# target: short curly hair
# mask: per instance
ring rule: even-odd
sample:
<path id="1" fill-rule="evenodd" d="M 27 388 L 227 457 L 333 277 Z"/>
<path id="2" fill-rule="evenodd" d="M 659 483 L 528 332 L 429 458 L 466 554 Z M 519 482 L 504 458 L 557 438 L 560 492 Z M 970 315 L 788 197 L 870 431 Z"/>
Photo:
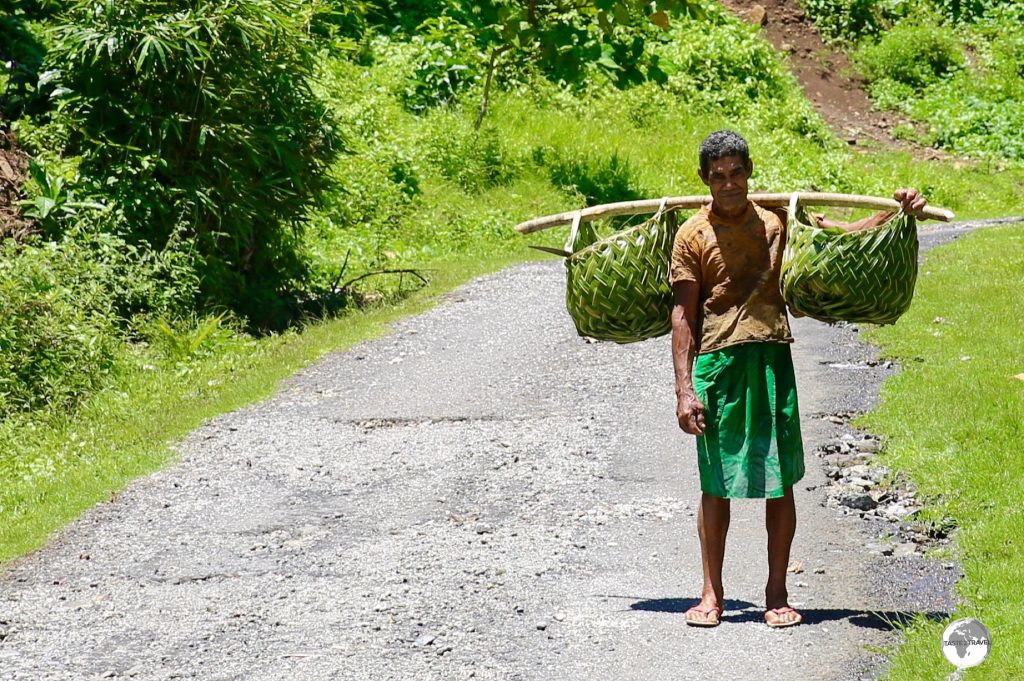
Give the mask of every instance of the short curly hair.
<path id="1" fill-rule="evenodd" d="M 699 147 L 699 155 L 700 169 L 703 176 L 707 174 L 711 162 L 729 156 L 739 156 L 746 166 L 750 164 L 749 148 L 745 138 L 730 130 L 721 130 L 712 133 L 706 137 Z"/>

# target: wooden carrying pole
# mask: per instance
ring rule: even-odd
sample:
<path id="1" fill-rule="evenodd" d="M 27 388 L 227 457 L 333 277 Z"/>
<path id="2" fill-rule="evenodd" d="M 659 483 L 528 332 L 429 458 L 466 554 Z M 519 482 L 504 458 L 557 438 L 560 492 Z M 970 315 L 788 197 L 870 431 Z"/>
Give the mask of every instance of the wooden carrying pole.
<path id="1" fill-rule="evenodd" d="M 593 206 L 577 211 L 570 211 L 529 220 L 516 226 L 515 230 L 523 235 L 571 223 L 578 211 L 581 215 L 581 223 L 616 216 L 655 213 L 661 204 L 662 199 L 651 199 L 615 203 Z M 810 192 L 799 192 L 799 204 L 806 205 L 871 208 L 881 210 L 899 210 L 900 204 L 893 199 L 856 195 Z M 757 193 L 749 195 L 749 199 L 759 205 L 771 208 L 788 206 L 793 193 Z M 666 209 L 679 208 L 697 208 L 711 202 L 711 195 L 695 196 L 669 197 L 665 204 Z M 928 206 L 921 213 L 921 217 L 947 222 L 952 221 L 955 216 L 950 210 Z"/>

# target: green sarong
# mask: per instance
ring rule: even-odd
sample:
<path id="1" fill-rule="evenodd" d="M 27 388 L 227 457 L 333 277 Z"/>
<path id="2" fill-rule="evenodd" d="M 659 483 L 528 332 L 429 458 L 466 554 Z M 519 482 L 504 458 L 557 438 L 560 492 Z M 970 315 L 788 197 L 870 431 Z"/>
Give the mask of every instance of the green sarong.
<path id="1" fill-rule="evenodd" d="M 693 372 L 693 381 L 696 394 L 705 406 L 705 433 L 697 438 L 698 461 L 702 491 L 718 497 L 731 498 L 777 498 L 783 496 L 785 488 L 799 481 L 804 475 L 803 447 L 799 419 L 797 393 L 789 343 L 751 342 L 730 346 L 696 356 Z"/>

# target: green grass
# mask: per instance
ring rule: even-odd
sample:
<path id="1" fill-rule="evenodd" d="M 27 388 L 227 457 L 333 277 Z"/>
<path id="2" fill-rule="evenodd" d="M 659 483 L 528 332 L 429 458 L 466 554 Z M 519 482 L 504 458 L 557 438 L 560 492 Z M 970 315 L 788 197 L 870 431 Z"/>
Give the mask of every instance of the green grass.
<path id="1" fill-rule="evenodd" d="M 885 151 L 853 156 L 849 167 L 856 193 L 888 196 L 894 188 L 910 186 L 917 188 L 926 196 L 931 204 L 953 210 L 959 220 L 1024 215 L 1024 164 L 985 161 L 943 160 L 920 161 L 907 152 Z"/>
<path id="2" fill-rule="evenodd" d="M 435 262 L 429 285 L 396 303 L 307 326 L 304 330 L 258 340 L 229 336 L 205 360 L 185 366 L 154 366 L 141 361 L 128 370 L 118 385 L 92 396 L 73 416 L 36 415 L 34 420 L 7 420 L 0 428 L 0 564 L 42 546 L 50 534 L 97 503 L 108 499 L 133 479 L 163 467 L 175 459 L 173 445 L 206 420 L 270 396 L 279 382 L 325 354 L 386 334 L 394 320 L 426 310 L 437 302 L 439 296 L 472 278 L 539 255 L 525 248 L 496 255 L 477 254 Z"/>
<path id="3" fill-rule="evenodd" d="M 880 463 L 907 473 L 930 504 L 932 518 L 951 517 L 959 527 L 953 552 L 966 571 L 956 590 L 964 602 L 950 618 L 977 617 L 989 628 L 993 643 L 990 656 L 983 664 L 966 672 L 965 678 L 998 680 L 1024 678 L 1024 510 L 1024 480 L 1020 466 L 1021 443 L 1024 438 L 1024 381 L 1014 377 L 1024 373 L 1024 331 L 1020 316 L 1024 303 L 1021 275 L 1024 270 L 1024 226 L 981 230 L 929 253 L 921 271 L 913 307 L 896 325 L 870 330 L 865 337 L 881 347 L 883 356 L 899 360 L 902 370 L 883 385 L 880 406 L 856 423 L 887 438 Z M 939 641 L 944 624 L 921 619 L 908 628 L 906 641 L 892 660 L 890 680 L 945 678 L 953 669 L 939 652 Z"/>

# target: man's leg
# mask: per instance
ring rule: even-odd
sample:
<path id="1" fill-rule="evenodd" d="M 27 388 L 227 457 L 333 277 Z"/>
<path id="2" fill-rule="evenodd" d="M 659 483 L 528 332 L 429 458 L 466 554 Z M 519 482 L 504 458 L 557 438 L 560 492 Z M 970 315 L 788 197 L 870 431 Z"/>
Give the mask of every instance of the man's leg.
<path id="1" fill-rule="evenodd" d="M 717 621 L 719 614 L 724 607 L 724 595 L 722 581 L 722 573 L 726 540 L 730 519 L 730 500 L 702 493 L 701 504 L 697 515 L 698 533 L 701 546 L 703 575 L 704 581 L 700 603 L 689 610 L 688 618 L 706 621 Z"/>
<path id="2" fill-rule="evenodd" d="M 776 608 L 787 608 L 785 612 L 777 613 L 767 612 L 766 617 L 770 624 L 779 624 L 798 621 L 800 614 L 788 608 L 788 594 L 786 586 L 787 569 L 789 564 L 791 546 L 795 535 L 796 523 L 795 503 L 792 486 L 785 488 L 784 497 L 766 500 L 766 526 L 768 537 L 768 551 L 769 575 L 766 590 L 766 609 L 770 611 Z"/>

